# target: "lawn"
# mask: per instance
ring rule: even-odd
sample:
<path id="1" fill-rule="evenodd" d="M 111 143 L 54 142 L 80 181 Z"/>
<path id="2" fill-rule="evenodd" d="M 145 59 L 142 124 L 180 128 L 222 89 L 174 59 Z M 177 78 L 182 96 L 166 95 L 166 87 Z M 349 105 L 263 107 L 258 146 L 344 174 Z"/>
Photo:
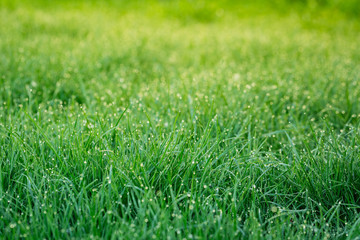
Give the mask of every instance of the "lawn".
<path id="1" fill-rule="evenodd" d="M 264 1 L 258 0 L 186 1 L 138 0 L 134 1 L 2 0 L 0 4 L 0 239 L 360 239 L 360 7 L 356 0 L 339 1 L 333 0 Z"/>

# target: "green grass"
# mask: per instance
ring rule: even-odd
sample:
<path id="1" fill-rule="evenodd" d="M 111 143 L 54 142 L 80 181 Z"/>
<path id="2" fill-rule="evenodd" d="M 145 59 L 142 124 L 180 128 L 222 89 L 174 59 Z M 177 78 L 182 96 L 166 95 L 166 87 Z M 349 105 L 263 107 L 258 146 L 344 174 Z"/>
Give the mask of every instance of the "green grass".
<path id="1" fill-rule="evenodd" d="M 167 239 L 356 239 L 360 234 L 360 27 L 356 1 L 298 1 L 291 5 L 288 0 L 271 3 L 243 1 L 135 1 L 131 2 L 69 1 L 4 1 L 0 3 L 0 239 Z"/>

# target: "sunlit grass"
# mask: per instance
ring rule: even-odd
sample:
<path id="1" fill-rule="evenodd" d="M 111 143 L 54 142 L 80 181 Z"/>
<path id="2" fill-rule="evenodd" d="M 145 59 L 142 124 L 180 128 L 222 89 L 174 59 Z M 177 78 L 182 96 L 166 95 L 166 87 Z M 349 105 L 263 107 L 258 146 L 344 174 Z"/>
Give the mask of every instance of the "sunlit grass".
<path id="1" fill-rule="evenodd" d="M 261 2 L 202 2 L 195 4 L 183 1 L 145 3 L 138 0 L 132 3 L 114 2 L 40 2 L 4 1 L 0 14 L 0 235 L 6 239 L 26 238 L 35 239 L 53 238 L 158 239 L 234 239 L 243 238 L 296 239 L 355 238 L 360 235 L 360 85 L 359 21 L 345 7 L 336 9 L 333 1 L 317 6 L 279 1 L 274 6 Z"/>

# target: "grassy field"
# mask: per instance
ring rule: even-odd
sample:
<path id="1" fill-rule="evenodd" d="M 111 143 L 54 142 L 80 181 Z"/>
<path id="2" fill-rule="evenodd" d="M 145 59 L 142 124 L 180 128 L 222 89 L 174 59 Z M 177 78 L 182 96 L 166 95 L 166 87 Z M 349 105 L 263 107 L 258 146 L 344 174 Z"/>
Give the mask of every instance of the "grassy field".
<path id="1" fill-rule="evenodd" d="M 0 5 L 0 239 L 267 239 L 360 239 L 360 8 L 355 1 L 273 1 L 139 1 L 19 1 L 1 0 Z"/>

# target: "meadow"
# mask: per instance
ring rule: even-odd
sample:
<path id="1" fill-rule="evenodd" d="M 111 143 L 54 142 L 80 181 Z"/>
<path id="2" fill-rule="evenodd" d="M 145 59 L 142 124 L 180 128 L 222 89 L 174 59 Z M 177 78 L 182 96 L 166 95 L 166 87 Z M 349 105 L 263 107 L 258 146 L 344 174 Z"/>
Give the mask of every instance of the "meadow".
<path id="1" fill-rule="evenodd" d="M 177 0 L 95 1 L 1 0 L 0 5 L 0 239 L 360 239 L 360 7 L 356 0 L 238 1 L 183 1 Z"/>

